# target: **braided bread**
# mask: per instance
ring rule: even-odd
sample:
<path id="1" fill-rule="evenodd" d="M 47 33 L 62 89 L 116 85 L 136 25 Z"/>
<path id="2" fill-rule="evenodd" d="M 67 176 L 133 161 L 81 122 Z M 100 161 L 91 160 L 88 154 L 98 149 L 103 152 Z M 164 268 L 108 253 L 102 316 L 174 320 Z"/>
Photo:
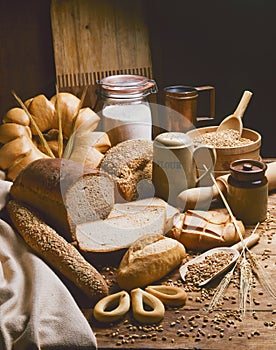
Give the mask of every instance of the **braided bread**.
<path id="1" fill-rule="evenodd" d="M 2 119 L 2 123 L 0 126 L 0 169 L 4 171 L 8 180 L 13 181 L 22 169 L 35 160 L 41 158 L 60 157 L 59 147 L 62 147 L 62 156 L 72 135 L 74 136 L 70 151 L 67 155 L 68 158 L 86 165 L 92 168 L 97 168 L 103 157 L 103 153 L 107 151 L 111 146 L 107 134 L 95 131 L 100 119 L 98 115 L 88 107 L 79 108 L 80 104 L 80 99 L 71 93 L 61 92 L 54 96 L 49 100 L 42 94 L 24 101 L 27 111 L 22 108 L 16 107 L 10 109 Z M 59 126 L 59 117 L 61 120 L 61 127 L 63 139 L 62 145 L 58 144 Z M 41 141 L 38 131 L 41 132 L 46 142 L 46 146 Z M 27 112 L 33 117 L 31 121 Z M 50 154 L 47 149 L 47 144 L 50 150 Z"/>

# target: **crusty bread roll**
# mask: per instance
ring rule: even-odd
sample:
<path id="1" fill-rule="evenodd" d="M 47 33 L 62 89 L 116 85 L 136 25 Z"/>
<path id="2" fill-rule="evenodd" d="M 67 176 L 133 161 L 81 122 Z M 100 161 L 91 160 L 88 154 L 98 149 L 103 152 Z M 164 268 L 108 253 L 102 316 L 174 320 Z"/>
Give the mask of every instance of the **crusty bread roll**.
<path id="1" fill-rule="evenodd" d="M 144 196 L 148 197 L 147 193 L 143 194 L 148 188 L 148 182 L 151 182 L 152 176 L 152 162 L 153 146 L 152 141 L 146 140 L 128 140 L 118 144 L 107 151 L 100 165 L 100 168 L 111 175 L 114 179 L 117 185 L 117 188 L 120 195 L 124 200 L 131 201 L 135 200 Z M 119 197 L 117 201 L 121 200 Z"/>
<path id="2" fill-rule="evenodd" d="M 108 287 L 103 277 L 92 265 L 87 262 L 74 246 L 69 243 L 54 230 L 50 226 L 46 225 L 36 212 L 26 207 L 21 203 L 17 201 L 11 200 L 7 205 L 8 212 L 15 227 L 25 241 L 37 254 L 71 281 L 95 303 L 108 294 Z"/>
<path id="3" fill-rule="evenodd" d="M 172 229 L 168 232 L 168 236 L 177 240 L 183 244 L 187 249 L 191 250 L 204 251 L 215 247 L 224 246 L 230 246 L 240 241 L 240 237 L 232 220 L 226 209 L 222 208 L 223 209 L 216 209 L 207 211 L 195 210 L 189 210 L 175 218 L 174 225 Z M 245 234 L 245 228 L 241 220 L 236 220 L 239 229 L 242 236 Z"/>
<path id="4" fill-rule="evenodd" d="M 97 170 L 90 169 L 70 160 L 53 158 L 47 159 L 39 159 L 33 162 L 23 169 L 16 178 L 12 185 L 10 193 L 13 198 L 39 210 L 45 222 L 55 229 L 64 237 L 69 240 L 72 240 L 72 233 L 76 223 L 106 218 L 114 205 L 114 185 L 112 180 L 109 175 Z"/>
<path id="5" fill-rule="evenodd" d="M 128 250 L 123 257 L 117 271 L 117 282 L 122 289 L 130 290 L 134 288 L 143 287 L 162 278 L 178 266 L 179 266 L 187 254 L 183 245 L 175 240 L 161 235 L 145 235 L 137 240 Z"/>

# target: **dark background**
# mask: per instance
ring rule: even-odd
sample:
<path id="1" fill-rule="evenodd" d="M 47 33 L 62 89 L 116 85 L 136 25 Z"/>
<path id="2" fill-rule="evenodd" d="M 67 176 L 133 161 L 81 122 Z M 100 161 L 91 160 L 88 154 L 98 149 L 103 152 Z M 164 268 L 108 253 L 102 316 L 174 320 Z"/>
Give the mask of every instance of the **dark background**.
<path id="1" fill-rule="evenodd" d="M 160 91 L 165 86 L 178 84 L 195 86 L 212 85 L 216 90 L 216 124 L 234 111 L 242 95 L 243 91 L 247 89 L 254 93 L 243 119 L 245 127 L 258 131 L 262 136 L 262 148 L 261 153 L 263 157 L 276 157 L 275 105 L 276 97 L 274 85 L 276 56 L 275 52 L 276 34 L 275 24 L 276 4 L 275 0 L 199 0 L 195 1 L 181 0 L 160 1 L 150 0 L 144 2 L 147 16 L 151 45 L 154 75 Z M 13 88 L 23 100 L 41 93 L 51 97 L 55 92 L 55 71 L 51 32 L 50 9 L 50 0 L 6 1 L 0 0 L 0 116 L 16 104 L 10 92 Z M 205 108 L 199 99 L 199 114 L 206 114 Z"/>

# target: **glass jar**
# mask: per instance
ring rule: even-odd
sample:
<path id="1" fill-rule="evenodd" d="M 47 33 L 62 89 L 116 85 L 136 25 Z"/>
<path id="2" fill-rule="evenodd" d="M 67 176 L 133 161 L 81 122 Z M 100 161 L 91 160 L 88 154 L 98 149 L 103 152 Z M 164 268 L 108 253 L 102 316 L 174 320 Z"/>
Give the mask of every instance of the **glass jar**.
<path id="1" fill-rule="evenodd" d="M 152 122 L 151 109 L 147 97 L 151 94 L 157 92 L 157 86 L 155 81 L 139 75 L 114 75 L 102 79 L 97 83 L 100 85 L 99 96 L 103 103 L 101 112 L 102 126 L 103 130 L 108 134 L 112 146 L 113 146 L 120 142 L 131 139 L 145 139 L 152 140 Z"/>
<path id="2" fill-rule="evenodd" d="M 268 182 L 265 173 L 267 166 L 264 162 L 248 159 L 243 159 L 232 162 L 230 165 L 230 170 L 231 172 L 228 181 L 229 187 L 227 196 L 230 207 L 233 213 L 238 219 L 242 220 L 244 224 L 249 225 L 256 224 L 265 220 L 267 216 L 268 186 Z"/>

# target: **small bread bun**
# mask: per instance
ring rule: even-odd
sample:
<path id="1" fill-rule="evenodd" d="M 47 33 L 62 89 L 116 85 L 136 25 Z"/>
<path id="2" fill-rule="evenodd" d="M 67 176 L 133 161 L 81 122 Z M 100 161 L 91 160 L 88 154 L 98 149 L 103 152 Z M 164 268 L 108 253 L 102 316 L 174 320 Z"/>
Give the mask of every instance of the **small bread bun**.
<path id="1" fill-rule="evenodd" d="M 7 123 L 5 124 L 0 125 L 0 143 L 7 143 L 19 137 L 25 136 L 30 138 L 33 136 L 29 127 L 14 123 Z"/>
<path id="2" fill-rule="evenodd" d="M 146 235 L 134 242 L 125 254 L 122 259 L 117 272 L 117 282 L 122 289 L 130 290 L 131 289 L 145 286 L 162 278 L 178 266 L 179 266 L 186 255 L 185 249 L 183 245 L 175 240 L 158 234 L 154 235 Z"/>
<path id="3" fill-rule="evenodd" d="M 25 126 L 29 126 L 30 125 L 30 121 L 29 117 L 26 112 L 22 109 L 18 107 L 13 107 L 15 108 L 10 109 L 3 118 L 3 123 L 14 123 Z"/>

